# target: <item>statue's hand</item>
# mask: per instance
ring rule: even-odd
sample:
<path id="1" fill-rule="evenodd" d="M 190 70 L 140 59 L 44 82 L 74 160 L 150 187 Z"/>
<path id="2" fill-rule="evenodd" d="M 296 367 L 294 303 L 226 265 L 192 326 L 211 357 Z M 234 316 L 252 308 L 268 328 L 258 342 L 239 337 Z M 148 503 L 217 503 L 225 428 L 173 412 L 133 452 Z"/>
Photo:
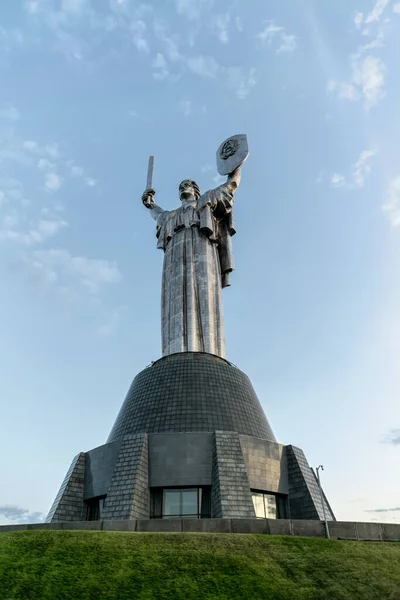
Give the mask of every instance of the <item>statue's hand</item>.
<path id="1" fill-rule="evenodd" d="M 144 193 L 142 195 L 142 201 L 145 207 L 149 209 L 155 204 L 154 196 L 155 194 L 155 190 L 153 189 L 146 189 Z"/>

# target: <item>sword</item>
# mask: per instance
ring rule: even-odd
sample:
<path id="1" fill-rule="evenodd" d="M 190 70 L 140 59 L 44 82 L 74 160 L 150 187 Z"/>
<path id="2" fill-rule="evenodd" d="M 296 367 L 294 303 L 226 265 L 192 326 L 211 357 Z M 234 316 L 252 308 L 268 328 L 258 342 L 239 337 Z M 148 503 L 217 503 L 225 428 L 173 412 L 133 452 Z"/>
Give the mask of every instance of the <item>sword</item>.
<path id="1" fill-rule="evenodd" d="M 153 168 L 154 166 L 154 156 L 150 156 L 149 159 L 148 163 L 147 180 L 146 189 L 152 189 Z"/>

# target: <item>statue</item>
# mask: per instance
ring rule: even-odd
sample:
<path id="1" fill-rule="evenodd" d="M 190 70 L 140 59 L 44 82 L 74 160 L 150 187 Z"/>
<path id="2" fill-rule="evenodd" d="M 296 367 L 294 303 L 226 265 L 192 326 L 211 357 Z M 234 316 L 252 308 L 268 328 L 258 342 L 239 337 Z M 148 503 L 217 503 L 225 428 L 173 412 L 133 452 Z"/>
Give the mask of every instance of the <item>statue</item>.
<path id="1" fill-rule="evenodd" d="M 234 269 L 234 263 L 231 238 L 235 233 L 233 213 L 234 194 L 240 184 L 241 166 L 248 154 L 246 136 L 240 135 L 228 139 L 220 147 L 217 153 L 217 164 L 220 174 L 227 175 L 227 181 L 218 187 L 203 194 L 194 180 L 183 180 L 179 186 L 181 207 L 171 211 L 164 210 L 156 204 L 154 198 L 155 192 L 151 186 L 153 161 L 150 156 L 147 188 L 142 196 L 142 201 L 156 222 L 157 247 L 164 251 L 162 283 L 162 356 L 180 352 L 205 352 L 225 358 L 225 341 L 222 304 L 222 289 L 230 285 L 230 274 Z M 233 169 L 227 174 L 226 169 Z"/>

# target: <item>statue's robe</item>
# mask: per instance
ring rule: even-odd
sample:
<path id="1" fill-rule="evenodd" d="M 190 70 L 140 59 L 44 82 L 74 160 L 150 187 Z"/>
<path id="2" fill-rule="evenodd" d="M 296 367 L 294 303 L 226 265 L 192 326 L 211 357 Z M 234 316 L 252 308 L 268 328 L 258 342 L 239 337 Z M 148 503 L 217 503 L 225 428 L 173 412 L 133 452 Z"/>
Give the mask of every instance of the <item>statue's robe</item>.
<path id="1" fill-rule="evenodd" d="M 175 353 L 192 351 L 203 352 L 225 357 L 225 339 L 223 321 L 222 288 L 230 285 L 229 278 L 234 266 L 231 237 L 235 232 L 232 214 L 233 196 L 227 184 L 203 194 L 196 204 L 183 202 L 181 207 L 172 211 L 163 211 L 158 207 L 157 229 L 158 247 L 164 251 L 164 258 L 162 282 L 162 350 L 163 356 Z"/>

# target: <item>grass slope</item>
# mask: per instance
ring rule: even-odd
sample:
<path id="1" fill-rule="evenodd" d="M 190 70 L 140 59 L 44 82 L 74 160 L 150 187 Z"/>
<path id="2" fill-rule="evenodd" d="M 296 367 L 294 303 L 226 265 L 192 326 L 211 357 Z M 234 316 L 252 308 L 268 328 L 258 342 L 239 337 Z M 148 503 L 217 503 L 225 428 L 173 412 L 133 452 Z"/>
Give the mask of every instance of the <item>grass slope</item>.
<path id="1" fill-rule="evenodd" d="M 168 534 L 154 534 L 77 531 L 30 531 L 0 534 L 0 600 L 59 600 L 138 599 L 233 600 L 237 599 L 300 600 L 400 600 L 400 544 L 364 543 L 256 535 Z"/>

